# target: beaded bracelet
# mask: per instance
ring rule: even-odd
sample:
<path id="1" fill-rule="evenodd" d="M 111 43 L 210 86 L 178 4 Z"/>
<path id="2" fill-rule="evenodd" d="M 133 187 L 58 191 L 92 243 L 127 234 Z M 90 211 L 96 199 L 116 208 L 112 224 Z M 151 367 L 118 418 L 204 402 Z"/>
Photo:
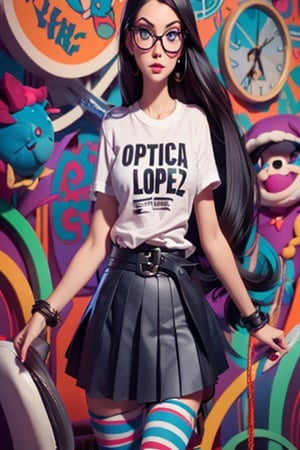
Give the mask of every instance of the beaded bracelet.
<path id="1" fill-rule="evenodd" d="M 58 311 L 51 306 L 48 302 L 44 300 L 38 299 L 32 307 L 31 313 L 34 314 L 35 312 L 39 312 L 40 313 L 45 317 L 47 326 L 53 327 L 57 326 L 60 321 L 61 321 L 61 317 Z"/>
<path id="2" fill-rule="evenodd" d="M 244 327 L 250 332 L 254 332 L 260 329 L 266 325 L 269 321 L 269 314 L 264 312 L 260 311 L 259 307 L 256 307 L 256 311 L 250 315 L 246 317 L 241 317 L 241 322 Z"/>

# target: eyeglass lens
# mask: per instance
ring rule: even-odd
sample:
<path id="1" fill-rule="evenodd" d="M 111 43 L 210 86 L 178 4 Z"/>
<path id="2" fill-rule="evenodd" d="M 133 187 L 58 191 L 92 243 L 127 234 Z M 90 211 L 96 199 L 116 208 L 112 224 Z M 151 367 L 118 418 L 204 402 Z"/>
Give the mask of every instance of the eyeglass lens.
<path id="1" fill-rule="evenodd" d="M 158 39 L 161 43 L 163 48 L 166 52 L 175 53 L 179 51 L 182 45 L 184 37 L 183 33 L 178 30 L 168 30 L 163 34 L 159 36 L 152 33 L 148 28 L 144 27 L 135 27 L 132 29 L 135 42 L 138 47 L 143 50 L 148 50 L 153 47 Z"/>

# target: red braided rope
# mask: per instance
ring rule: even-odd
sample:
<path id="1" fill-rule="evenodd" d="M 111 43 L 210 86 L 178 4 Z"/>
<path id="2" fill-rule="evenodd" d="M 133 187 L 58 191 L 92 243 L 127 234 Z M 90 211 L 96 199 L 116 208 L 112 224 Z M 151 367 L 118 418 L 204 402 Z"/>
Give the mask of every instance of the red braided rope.
<path id="1" fill-rule="evenodd" d="M 254 450 L 254 440 L 255 420 L 255 416 L 254 393 L 254 384 L 252 376 L 252 363 L 253 349 L 254 341 L 251 335 L 249 338 L 248 350 L 247 373 L 247 379 L 248 401 L 248 450 Z"/>

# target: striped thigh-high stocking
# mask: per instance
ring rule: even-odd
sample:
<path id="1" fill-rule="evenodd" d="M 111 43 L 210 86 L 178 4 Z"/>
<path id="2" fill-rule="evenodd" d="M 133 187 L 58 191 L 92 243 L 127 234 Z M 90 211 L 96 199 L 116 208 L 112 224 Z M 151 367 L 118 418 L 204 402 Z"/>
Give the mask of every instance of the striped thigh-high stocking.
<path id="1" fill-rule="evenodd" d="M 141 450 L 151 449 L 164 450 L 183 450 L 187 448 L 190 439 L 195 425 L 196 413 L 187 405 L 183 401 L 175 399 L 171 399 L 163 402 L 152 407 L 148 413 L 146 419 L 141 446 Z"/>
<path id="2" fill-rule="evenodd" d="M 128 450 L 136 450 L 140 449 L 140 443 L 143 430 L 143 422 L 144 416 L 142 407 L 138 407 L 137 409 L 127 412 L 108 417 L 103 417 L 96 414 L 91 411 L 89 411 L 90 420 L 97 443 L 98 449 L 101 450 L 109 449 Z"/>

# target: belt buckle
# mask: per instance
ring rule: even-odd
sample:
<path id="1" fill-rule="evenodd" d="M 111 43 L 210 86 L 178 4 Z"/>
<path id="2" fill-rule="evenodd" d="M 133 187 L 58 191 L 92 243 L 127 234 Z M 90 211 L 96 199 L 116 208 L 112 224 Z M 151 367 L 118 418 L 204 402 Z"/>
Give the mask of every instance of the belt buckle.
<path id="1" fill-rule="evenodd" d="M 147 252 L 144 252 L 138 253 L 137 258 L 137 273 L 142 276 L 147 277 L 155 276 L 158 272 L 161 255 L 161 249 L 159 248 L 154 248 L 154 249 Z"/>

